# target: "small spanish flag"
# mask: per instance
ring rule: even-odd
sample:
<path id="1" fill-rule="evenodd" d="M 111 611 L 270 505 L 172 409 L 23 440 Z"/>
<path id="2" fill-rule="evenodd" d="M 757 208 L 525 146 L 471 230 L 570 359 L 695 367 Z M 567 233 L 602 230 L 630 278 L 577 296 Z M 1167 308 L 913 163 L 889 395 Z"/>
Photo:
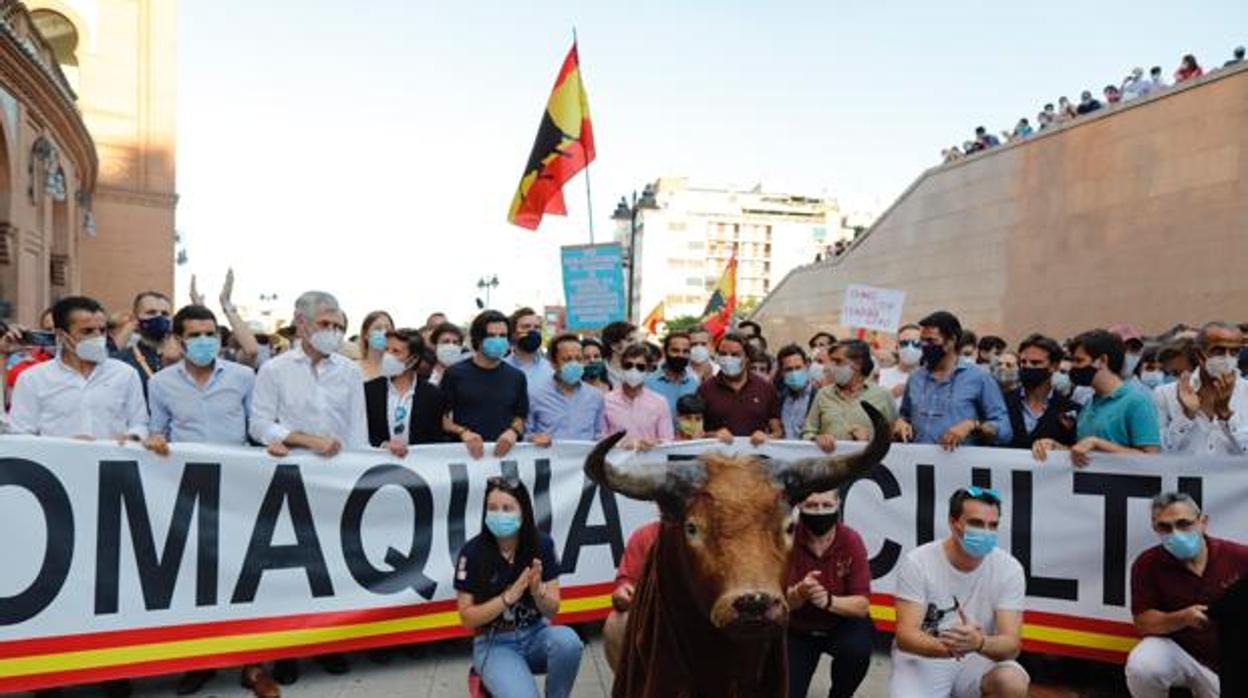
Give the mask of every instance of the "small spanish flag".
<path id="1" fill-rule="evenodd" d="M 737 304 L 736 281 L 737 263 L 735 247 L 733 252 L 718 283 L 711 296 L 703 313 L 703 325 L 712 335 L 716 341 L 727 331 L 731 324 L 731 319 Z"/>
<path id="2" fill-rule="evenodd" d="M 533 148 L 508 213 L 508 222 L 534 231 L 539 226 L 544 214 L 567 215 L 562 191 L 562 186 L 595 159 L 595 153 L 592 128 L 587 97 L 581 77 L 577 46 L 574 42 L 562 65 L 542 118 Z"/>
<path id="3" fill-rule="evenodd" d="M 650 313 L 646 317 L 643 321 L 642 325 L 650 335 L 658 335 L 658 325 L 664 320 L 665 310 L 664 302 L 660 301 Z"/>

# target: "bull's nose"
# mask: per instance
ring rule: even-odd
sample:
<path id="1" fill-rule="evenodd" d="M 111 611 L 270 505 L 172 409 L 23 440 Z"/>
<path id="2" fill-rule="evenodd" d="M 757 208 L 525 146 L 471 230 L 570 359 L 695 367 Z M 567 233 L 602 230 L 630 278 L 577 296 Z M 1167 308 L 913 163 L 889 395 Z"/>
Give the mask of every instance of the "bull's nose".
<path id="1" fill-rule="evenodd" d="M 762 620 L 771 608 L 779 603 L 778 599 L 768 594 L 757 592 L 740 595 L 734 602 L 733 606 L 741 620 Z"/>

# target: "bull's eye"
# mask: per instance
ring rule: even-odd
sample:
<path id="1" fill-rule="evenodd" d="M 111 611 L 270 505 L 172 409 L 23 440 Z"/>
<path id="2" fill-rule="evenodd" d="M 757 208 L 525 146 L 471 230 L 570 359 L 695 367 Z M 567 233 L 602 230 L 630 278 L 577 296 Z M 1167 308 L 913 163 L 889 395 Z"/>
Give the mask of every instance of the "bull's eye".
<path id="1" fill-rule="evenodd" d="M 686 522 L 685 527 L 686 534 L 690 537 L 696 537 L 698 533 L 698 527 L 696 523 L 690 522 Z"/>

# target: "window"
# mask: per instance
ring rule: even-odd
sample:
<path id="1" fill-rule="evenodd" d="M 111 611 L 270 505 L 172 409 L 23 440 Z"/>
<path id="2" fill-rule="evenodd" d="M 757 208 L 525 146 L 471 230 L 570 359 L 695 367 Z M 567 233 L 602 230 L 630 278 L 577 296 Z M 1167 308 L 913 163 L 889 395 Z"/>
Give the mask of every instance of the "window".
<path id="1" fill-rule="evenodd" d="M 79 41 L 77 29 L 69 19 L 57 12 L 44 9 L 39 9 L 31 11 L 31 18 L 39 31 L 52 49 L 59 65 L 78 66 L 76 51 Z"/>

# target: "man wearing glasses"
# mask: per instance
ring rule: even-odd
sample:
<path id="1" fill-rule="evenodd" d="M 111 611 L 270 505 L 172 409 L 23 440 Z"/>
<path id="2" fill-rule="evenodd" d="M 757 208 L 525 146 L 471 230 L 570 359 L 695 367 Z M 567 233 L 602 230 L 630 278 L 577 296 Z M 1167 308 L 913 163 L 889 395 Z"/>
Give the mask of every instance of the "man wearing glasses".
<path id="1" fill-rule="evenodd" d="M 1128 688 L 1135 698 L 1167 697 L 1171 687 L 1185 687 L 1198 698 L 1213 698 L 1220 695 L 1217 623 L 1211 623 L 1209 610 L 1233 583 L 1248 575 L 1248 546 L 1207 535 L 1208 518 L 1193 499 L 1185 493 L 1171 492 L 1158 495 L 1151 505 L 1153 530 L 1161 539 L 1161 544 L 1143 552 L 1131 566 L 1131 603 L 1134 622 L 1143 639 L 1129 655 L 1125 671 Z"/>
<path id="2" fill-rule="evenodd" d="M 1157 387 L 1153 396 L 1158 408 L 1164 451 L 1168 453 L 1242 455 L 1248 453 L 1248 382 L 1239 375 L 1238 360 L 1245 336 L 1238 326 L 1222 322 L 1213 322 L 1202 327 L 1197 339 L 1197 356 L 1199 366 L 1195 373 L 1184 373 L 1173 383 Z"/>
<path id="3" fill-rule="evenodd" d="M 600 436 L 607 436 L 620 431 L 626 431 L 625 443 L 627 447 L 645 450 L 661 442 L 674 440 L 674 427 L 672 415 L 666 400 L 660 395 L 645 387 L 646 369 L 646 351 L 643 345 L 632 345 L 623 350 L 620 362 L 622 379 L 620 385 L 605 396 L 601 422 L 599 426 Z"/>
<path id="4" fill-rule="evenodd" d="M 1009 554 L 996 546 L 1002 499 L 994 489 L 971 487 L 956 491 L 949 500 L 949 536 L 920 546 L 906 555 L 896 575 L 896 634 L 892 653 L 893 671 L 890 694 L 894 698 L 944 698 L 968 696 L 1023 697 L 1028 693 L 1029 675 L 1015 660 L 1020 651 L 1025 582 L 1022 565 Z"/>

